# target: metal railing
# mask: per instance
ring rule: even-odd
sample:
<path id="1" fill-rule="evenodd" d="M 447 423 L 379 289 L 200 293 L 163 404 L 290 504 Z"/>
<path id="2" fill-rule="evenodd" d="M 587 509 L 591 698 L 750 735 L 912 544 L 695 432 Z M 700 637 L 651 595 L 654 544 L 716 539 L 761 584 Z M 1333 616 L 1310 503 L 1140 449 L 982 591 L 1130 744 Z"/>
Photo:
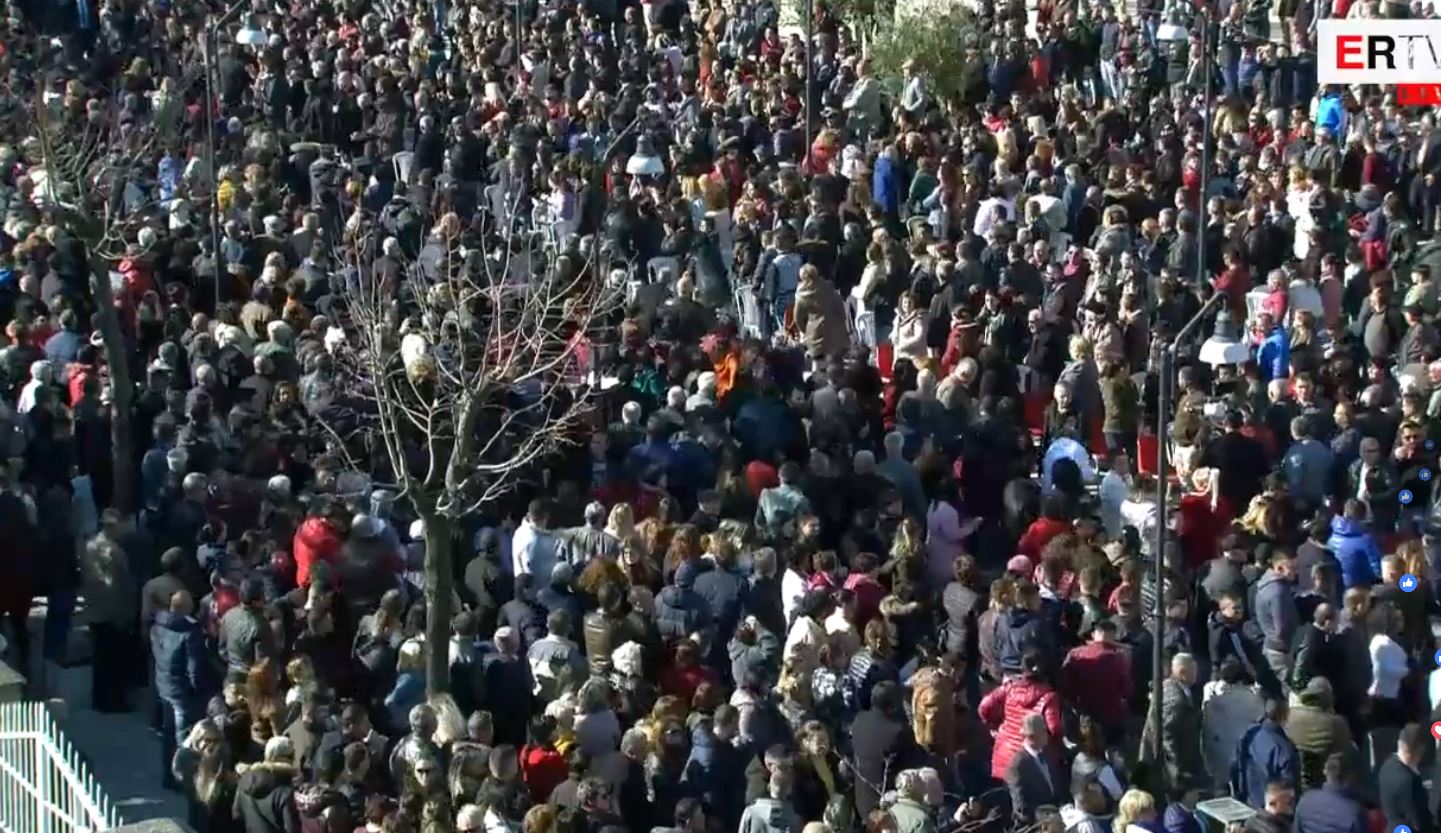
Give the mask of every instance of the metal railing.
<path id="1" fill-rule="evenodd" d="M 64 736 L 45 704 L 29 702 L 0 704 L 0 830 L 4 833 L 99 833 L 121 825 L 119 814 L 76 750 Z"/>

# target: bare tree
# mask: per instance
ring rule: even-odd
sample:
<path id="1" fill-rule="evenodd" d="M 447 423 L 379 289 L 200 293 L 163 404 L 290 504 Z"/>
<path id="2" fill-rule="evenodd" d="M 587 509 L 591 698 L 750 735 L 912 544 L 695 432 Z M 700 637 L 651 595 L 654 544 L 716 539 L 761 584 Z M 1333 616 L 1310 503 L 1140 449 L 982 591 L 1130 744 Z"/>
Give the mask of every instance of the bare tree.
<path id="1" fill-rule="evenodd" d="M 454 535 L 461 519 L 497 501 L 538 471 L 551 454 L 581 436 L 594 406 L 593 374 L 587 371 L 590 350 L 621 301 L 621 289 L 607 285 L 595 261 L 596 248 L 542 246 L 535 233 L 511 231 L 513 201 L 501 225 L 487 229 L 485 249 L 461 250 L 458 218 L 444 216 L 430 233 L 418 257 L 406 258 L 398 241 L 355 217 L 346 228 L 351 265 L 343 291 L 347 341 L 346 360 L 353 385 L 371 404 L 371 418 L 363 422 L 369 445 L 381 448 L 401 494 L 424 522 L 427 619 L 427 682 L 431 692 L 448 689 L 448 645 L 454 581 Z"/>
<path id="2" fill-rule="evenodd" d="M 122 331 L 111 274 L 114 266 L 124 257 L 144 255 L 140 231 L 148 225 L 160 203 L 140 185 L 142 165 L 151 165 L 175 136 L 183 106 L 177 86 L 167 80 L 153 100 L 147 118 L 123 118 L 116 97 L 103 90 L 92 98 L 76 87 L 36 89 L 33 104 L 16 109 L 6 121 L 32 165 L 30 174 L 36 206 L 52 218 L 60 234 L 79 241 L 84 250 L 90 286 L 102 339 L 112 401 L 113 505 L 125 511 L 138 510 L 133 429 L 134 390 L 130 363 L 135 350 Z"/>

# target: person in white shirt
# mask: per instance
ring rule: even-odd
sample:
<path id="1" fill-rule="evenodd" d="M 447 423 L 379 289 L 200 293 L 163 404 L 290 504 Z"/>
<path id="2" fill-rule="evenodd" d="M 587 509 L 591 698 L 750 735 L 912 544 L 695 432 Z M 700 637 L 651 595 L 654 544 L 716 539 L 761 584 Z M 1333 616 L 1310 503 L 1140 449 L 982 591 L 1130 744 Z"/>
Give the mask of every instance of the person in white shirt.
<path id="1" fill-rule="evenodd" d="M 548 579 L 556 565 L 562 558 L 560 539 L 548 530 L 550 511 L 549 501 L 537 498 L 529 504 L 527 515 L 513 535 L 511 551 L 512 559 L 512 574 L 516 576 L 527 574 Z"/>
<path id="2" fill-rule="evenodd" d="M 1410 671 L 1407 654 L 1393 636 L 1401 631 L 1400 613 L 1388 605 L 1379 605 L 1372 610 L 1369 625 L 1373 635 L 1368 647 L 1371 663 L 1373 681 L 1369 691 L 1371 699 L 1373 724 L 1401 726 L 1405 723 L 1406 715 L 1399 698 L 1401 683 Z"/>
<path id="3" fill-rule="evenodd" d="M 808 675 L 818 667 L 821 647 L 826 641 L 826 631 L 820 623 L 825 614 L 827 597 L 824 592 L 807 592 L 797 607 L 796 616 L 788 634 L 782 656 L 791 663 L 799 674 Z"/>
<path id="4" fill-rule="evenodd" d="M 1102 479 L 1098 489 L 1098 496 L 1101 506 L 1101 518 L 1108 536 L 1116 540 L 1123 533 L 1124 525 L 1121 514 L 1121 507 L 1130 497 L 1130 457 L 1123 449 L 1110 458 L 1110 468 Z"/>

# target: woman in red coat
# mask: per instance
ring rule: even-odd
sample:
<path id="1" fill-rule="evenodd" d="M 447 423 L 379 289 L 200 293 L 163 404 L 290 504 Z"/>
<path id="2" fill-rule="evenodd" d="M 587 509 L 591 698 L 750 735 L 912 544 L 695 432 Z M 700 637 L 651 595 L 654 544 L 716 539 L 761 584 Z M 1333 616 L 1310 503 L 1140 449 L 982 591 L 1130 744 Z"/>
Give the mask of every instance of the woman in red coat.
<path id="1" fill-rule="evenodd" d="M 340 524 L 334 519 L 317 513 L 301 523 L 294 536 L 291 550 L 295 560 L 297 573 L 296 578 L 298 586 L 308 587 L 316 564 L 323 562 L 334 567 L 339 559 L 345 536 Z"/>
<path id="2" fill-rule="evenodd" d="M 1024 670 L 1021 675 L 1007 678 L 1001 686 L 993 690 L 982 699 L 978 711 L 979 717 L 994 733 L 992 764 L 992 776 L 1003 781 L 1008 767 L 1016 752 L 1022 748 L 1024 739 L 1023 722 L 1030 713 L 1039 712 L 1045 720 L 1053 744 L 1062 736 L 1063 728 L 1060 695 L 1044 681 L 1040 654 L 1033 650 L 1027 650 L 1022 660 Z"/>

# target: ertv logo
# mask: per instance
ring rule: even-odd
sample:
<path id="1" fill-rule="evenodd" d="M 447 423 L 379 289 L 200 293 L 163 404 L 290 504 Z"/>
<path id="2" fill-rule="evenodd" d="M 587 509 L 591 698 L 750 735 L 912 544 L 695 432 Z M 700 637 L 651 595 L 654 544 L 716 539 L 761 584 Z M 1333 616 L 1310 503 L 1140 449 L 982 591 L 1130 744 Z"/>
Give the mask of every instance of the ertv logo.
<path id="1" fill-rule="evenodd" d="M 1441 104 L 1441 20 L 1349 20 L 1328 19 L 1318 22 L 1318 81 L 1322 84 L 1373 84 L 1397 87 L 1397 103 L 1405 105 Z"/>

